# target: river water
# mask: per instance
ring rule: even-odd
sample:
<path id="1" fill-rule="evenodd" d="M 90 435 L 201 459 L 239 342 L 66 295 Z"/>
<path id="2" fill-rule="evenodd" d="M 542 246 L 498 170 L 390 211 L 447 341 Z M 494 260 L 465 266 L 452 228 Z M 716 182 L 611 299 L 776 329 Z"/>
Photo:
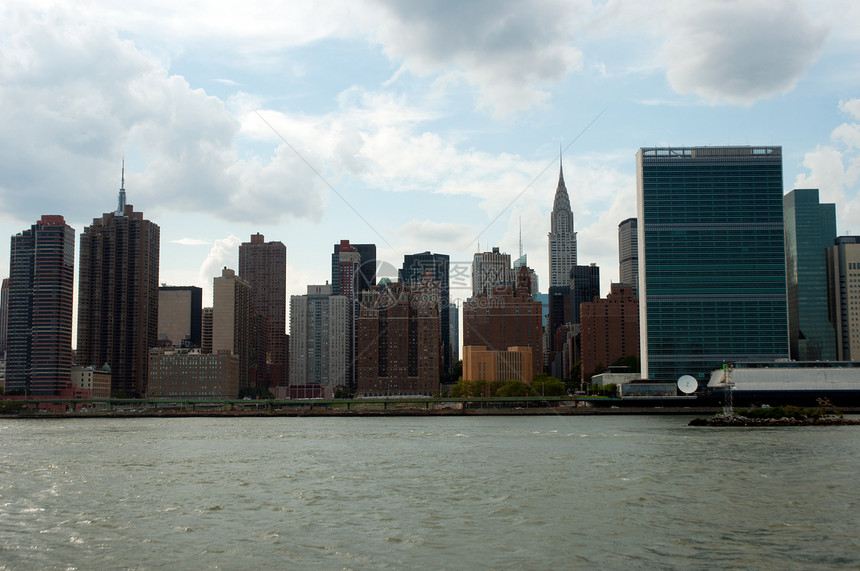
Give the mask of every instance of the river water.
<path id="1" fill-rule="evenodd" d="M 860 427 L 757 428 L 687 428 L 688 416 L 567 416 L 557 417 L 227 418 L 0 420 L 0 569 L 186 568 L 191 569 L 379 569 L 754 568 L 759 569 L 860 567 Z"/>

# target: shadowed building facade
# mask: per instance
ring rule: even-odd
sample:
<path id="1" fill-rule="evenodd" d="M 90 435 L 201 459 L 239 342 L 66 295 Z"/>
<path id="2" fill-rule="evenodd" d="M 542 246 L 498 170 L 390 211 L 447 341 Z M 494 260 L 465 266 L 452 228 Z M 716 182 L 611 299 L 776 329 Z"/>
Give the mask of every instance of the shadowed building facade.
<path id="1" fill-rule="evenodd" d="M 112 373 L 112 392 L 126 396 L 145 395 L 147 384 L 149 348 L 157 345 L 158 311 L 158 289 L 160 228 L 125 203 L 124 183 L 120 190 L 117 210 L 94 219 L 81 236 L 80 247 L 77 346 L 76 360 L 79 365 L 101 368 L 107 362 Z"/>
<path id="2" fill-rule="evenodd" d="M 619 279 L 620 283 L 633 286 L 633 295 L 638 297 L 638 224 L 636 218 L 629 218 L 620 223 L 618 227 L 619 271 Z"/>
<path id="3" fill-rule="evenodd" d="M 640 148 L 636 156 L 637 169 L 640 331 L 642 376 L 657 380 L 675 380 L 688 373 L 702 383 L 724 362 L 765 362 L 788 358 L 788 336 L 781 147 Z"/>
<path id="4" fill-rule="evenodd" d="M 69 383 L 72 360 L 72 322 L 74 263 L 74 230 L 66 224 L 63 216 L 43 216 L 31 228 L 11 237 L 10 271 L 8 301 L 8 347 L 6 369 L 6 390 L 21 391 L 28 395 L 56 395 Z"/>
<path id="5" fill-rule="evenodd" d="M 583 381 L 600 366 L 609 367 L 619 360 L 631 356 L 639 357 L 639 325 L 638 302 L 633 293 L 633 286 L 626 284 L 611 284 L 611 290 L 606 299 L 597 299 L 581 304 L 580 343 L 582 364 L 581 368 Z"/>
<path id="6" fill-rule="evenodd" d="M 809 361 L 830 361 L 836 359 L 836 333 L 829 318 L 826 258 L 826 250 L 834 245 L 836 237 L 836 212 L 834 203 L 819 204 L 819 189 L 794 189 L 784 196 L 785 248 L 787 283 L 790 355 L 792 360 Z"/>
<path id="7" fill-rule="evenodd" d="M 428 280 L 420 284 L 391 283 L 383 288 L 377 287 L 361 294 L 357 323 L 357 396 L 423 395 L 432 396 L 440 389 L 441 335 L 439 304 L 440 294 L 439 283 Z"/>
<path id="8" fill-rule="evenodd" d="M 169 339 L 174 346 L 182 345 L 188 347 L 201 347 L 202 341 L 202 289 L 195 286 L 169 286 L 161 285 L 158 290 L 159 295 L 158 314 L 158 339 Z"/>
<path id="9" fill-rule="evenodd" d="M 239 247 L 239 276 L 250 285 L 250 301 L 251 309 L 264 318 L 255 320 L 261 330 L 256 332 L 254 345 L 256 349 L 252 364 L 256 372 L 257 383 L 266 386 L 289 385 L 288 362 L 288 341 L 286 331 L 286 265 L 287 253 L 286 246 L 280 241 L 266 242 L 262 234 L 257 233 L 250 237 L 250 242 L 243 242 Z"/>
<path id="10" fill-rule="evenodd" d="M 827 268 L 829 315 L 835 329 L 836 339 L 837 361 L 860 361 L 860 236 L 840 236 L 835 239 L 835 244 L 827 249 L 826 256 Z"/>
<path id="11" fill-rule="evenodd" d="M 239 389 L 250 388 L 250 375 L 252 351 L 253 347 L 252 312 L 250 305 L 250 285 L 235 274 L 234 270 L 224 267 L 221 276 L 213 279 L 212 338 L 211 354 L 216 354 L 221 351 L 228 351 L 238 357 L 239 371 L 238 375 Z"/>
<path id="12" fill-rule="evenodd" d="M 426 252 L 404 256 L 403 266 L 398 272 L 398 278 L 401 283 L 412 283 L 419 284 L 424 282 L 428 271 L 432 276 L 432 280 L 439 284 L 440 292 L 439 306 L 440 316 L 440 337 L 442 345 L 442 352 L 441 373 L 446 374 L 451 373 L 454 360 L 451 339 L 450 286 L 450 279 L 449 275 L 450 259 L 448 255 L 434 253 Z"/>

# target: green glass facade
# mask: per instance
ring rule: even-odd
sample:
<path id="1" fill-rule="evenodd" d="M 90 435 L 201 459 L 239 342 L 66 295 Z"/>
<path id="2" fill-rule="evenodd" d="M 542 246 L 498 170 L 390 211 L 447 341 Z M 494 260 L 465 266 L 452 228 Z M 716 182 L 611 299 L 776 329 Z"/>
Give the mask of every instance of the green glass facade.
<path id="1" fill-rule="evenodd" d="M 789 358 L 783 208 L 781 147 L 694 147 L 690 148 L 642 148 L 637 154 L 637 172 L 641 349 L 644 377 L 660 380 L 675 380 L 688 373 L 702 382 L 709 378 L 710 371 L 726 362 L 767 361 Z"/>
<path id="2" fill-rule="evenodd" d="M 819 204 L 819 189 L 795 189 L 784 196 L 785 240 L 789 327 L 789 345 L 791 359 L 803 361 L 836 361 L 836 332 L 829 318 L 826 261 L 826 249 L 834 245 L 836 237 L 836 220 L 835 203 Z"/>

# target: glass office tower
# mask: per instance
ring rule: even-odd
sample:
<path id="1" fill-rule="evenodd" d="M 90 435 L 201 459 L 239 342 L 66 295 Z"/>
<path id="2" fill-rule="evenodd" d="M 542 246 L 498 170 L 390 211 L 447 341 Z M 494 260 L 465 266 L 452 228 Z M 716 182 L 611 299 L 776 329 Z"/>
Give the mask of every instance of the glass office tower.
<path id="1" fill-rule="evenodd" d="M 693 375 L 701 383 L 707 380 L 711 371 L 726 362 L 765 361 L 788 358 L 788 336 L 781 147 L 696 147 L 688 148 L 641 148 L 637 154 L 637 187 L 641 358 L 644 378 L 674 380 L 685 374 Z"/>
<path id="2" fill-rule="evenodd" d="M 819 189 L 795 189 L 784 196 L 784 206 L 789 327 L 789 347 L 792 360 L 809 361 L 831 361 L 836 359 L 836 332 L 829 318 L 826 261 L 826 250 L 834 245 L 836 237 L 836 212 L 834 203 L 819 203 Z"/>

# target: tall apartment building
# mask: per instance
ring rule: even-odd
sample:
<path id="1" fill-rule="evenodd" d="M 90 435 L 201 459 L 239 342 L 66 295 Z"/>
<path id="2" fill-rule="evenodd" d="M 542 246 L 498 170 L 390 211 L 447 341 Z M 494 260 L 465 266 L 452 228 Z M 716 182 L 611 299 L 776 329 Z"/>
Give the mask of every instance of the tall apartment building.
<path id="1" fill-rule="evenodd" d="M 531 296 L 531 286 L 527 267 L 521 267 L 518 271 L 517 287 L 498 290 L 492 295 L 481 294 L 471 298 L 462 306 L 463 320 L 463 346 L 483 346 L 490 350 L 504 351 L 511 347 L 531 347 L 533 354 L 532 358 L 533 374 L 540 373 L 543 365 L 543 345 L 542 304 Z"/>
<path id="2" fill-rule="evenodd" d="M 11 285 L 9 278 L 4 278 L 2 281 L 2 287 L 0 287 L 0 357 L 5 358 L 7 347 L 8 307 L 9 302 L 8 298 Z"/>
<path id="3" fill-rule="evenodd" d="M 439 303 L 440 319 L 440 337 L 442 344 L 442 355 L 441 370 L 443 374 L 451 373 L 454 361 L 450 333 L 451 324 L 449 311 L 450 303 L 450 257 L 446 254 L 438 254 L 427 251 L 422 253 L 405 255 L 402 268 L 398 272 L 398 279 L 400 283 L 410 283 L 417 284 L 424 283 L 429 273 L 432 280 L 438 284 L 440 297 Z"/>
<path id="4" fill-rule="evenodd" d="M 107 363 L 112 371 L 112 392 L 129 396 L 146 394 L 149 348 L 156 346 L 158 321 L 158 291 L 160 228 L 127 204 L 123 177 L 116 210 L 94 219 L 81 236 L 78 294 L 77 364 L 100 368 Z"/>
<path id="5" fill-rule="evenodd" d="M 222 271 L 222 275 L 213 279 L 212 338 L 212 354 L 216 354 L 220 351 L 228 351 L 238 356 L 239 370 L 239 389 L 248 388 L 250 384 L 251 357 L 253 345 L 252 317 L 250 303 L 250 285 L 235 274 L 234 270 L 225 267 Z"/>
<path id="6" fill-rule="evenodd" d="M 785 233 L 785 254 L 787 278 L 789 345 L 791 359 L 803 361 L 831 361 L 836 359 L 836 335 L 833 325 L 828 317 L 828 295 L 826 261 L 826 250 L 833 245 L 836 237 L 836 212 L 834 203 L 820 204 L 818 189 L 794 189 L 783 197 Z"/>
<path id="7" fill-rule="evenodd" d="M 45 215 L 29 229 L 11 237 L 10 272 L 8 298 L 8 347 L 6 367 L 6 391 L 22 391 L 29 395 L 55 395 L 69 383 L 72 360 L 72 324 L 75 232 L 61 216 Z"/>
<path id="8" fill-rule="evenodd" d="M 512 268 L 510 255 L 506 253 L 501 253 L 499 247 L 493 247 L 491 252 L 474 253 L 472 271 L 472 295 L 491 295 L 497 290 L 514 287 L 516 278 Z"/>
<path id="9" fill-rule="evenodd" d="M 350 244 L 347 239 L 345 242 L 358 253 L 359 264 L 356 288 L 360 291 L 368 291 L 376 282 L 377 263 L 376 258 L 376 244 Z M 333 295 L 338 295 L 342 294 L 340 283 L 340 250 L 341 244 L 334 244 L 332 259 L 332 278 L 331 282 Z"/>
<path id="10" fill-rule="evenodd" d="M 174 346 L 182 345 L 199 348 L 202 344 L 202 288 L 195 286 L 169 286 L 163 285 L 158 288 L 158 339 L 169 339 Z"/>
<path id="11" fill-rule="evenodd" d="M 460 329 L 459 328 L 459 308 L 455 303 L 451 303 L 448 308 L 448 336 L 451 353 L 450 359 L 452 370 L 455 363 L 460 359 L 459 352 Z"/>
<path id="12" fill-rule="evenodd" d="M 252 364 L 258 372 L 257 383 L 265 385 L 287 385 L 289 380 L 288 367 L 288 344 L 286 332 L 286 263 L 287 255 L 286 246 L 280 241 L 266 242 L 262 234 L 257 233 L 250 237 L 250 242 L 243 242 L 239 247 L 239 276 L 249 284 L 251 289 L 251 309 L 265 318 L 258 321 L 264 324 L 264 330 L 255 335 L 257 350 Z"/>
<path id="13" fill-rule="evenodd" d="M 600 282 L 599 267 L 593 263 L 587 266 L 577 265 L 570 269 L 570 284 L 571 306 L 570 310 L 571 318 L 571 323 L 581 323 L 580 318 L 580 304 L 587 302 L 591 302 L 595 297 L 599 297 Z"/>
<path id="14" fill-rule="evenodd" d="M 828 286 L 829 312 L 830 320 L 834 326 L 836 338 L 836 359 L 840 361 L 860 361 L 860 236 L 841 236 L 835 239 L 835 244 L 826 250 L 826 259 Z"/>
<path id="15" fill-rule="evenodd" d="M 568 194 L 563 177 L 563 171 L 560 157 L 559 180 L 555 194 L 553 209 L 551 215 L 551 229 L 548 235 L 548 253 L 549 257 L 550 287 L 568 286 L 570 269 L 577 265 L 577 248 L 576 233 L 574 229 L 574 219 Z"/>
<path id="16" fill-rule="evenodd" d="M 438 391 L 440 382 L 441 334 L 439 305 L 440 295 L 438 284 L 429 277 L 425 283 L 393 283 L 361 293 L 357 323 L 358 352 L 356 357 L 357 377 L 356 396 L 433 395 Z"/>
<path id="17" fill-rule="evenodd" d="M 639 258 L 640 349 L 643 377 L 659 380 L 674 380 L 687 373 L 702 382 L 724 362 L 771 361 L 789 357 L 783 211 L 782 158 L 781 147 L 693 147 L 689 148 L 641 148 L 636 155 Z"/>
<path id="18" fill-rule="evenodd" d="M 639 323 L 638 302 L 633 293 L 633 286 L 626 284 L 611 284 L 611 290 L 606 298 L 585 302 L 581 306 L 580 339 L 582 381 L 584 381 L 601 366 L 608 367 L 620 359 L 632 356 L 639 357 Z"/>
<path id="19" fill-rule="evenodd" d="M 638 224 L 636 218 L 628 218 L 620 223 L 618 227 L 619 271 L 619 283 L 633 286 L 633 295 L 638 297 Z"/>
<path id="20" fill-rule="evenodd" d="M 206 353 L 212 353 L 212 343 L 213 307 L 204 307 L 202 311 L 201 342 L 201 352 Z"/>
<path id="21" fill-rule="evenodd" d="M 321 387 L 323 396 L 330 398 L 338 387 L 346 387 L 350 385 L 349 373 L 350 323 L 350 307 L 348 297 L 341 295 L 332 295 L 332 285 L 308 285 L 306 295 L 291 296 L 290 307 L 290 386 L 315 385 Z"/>

